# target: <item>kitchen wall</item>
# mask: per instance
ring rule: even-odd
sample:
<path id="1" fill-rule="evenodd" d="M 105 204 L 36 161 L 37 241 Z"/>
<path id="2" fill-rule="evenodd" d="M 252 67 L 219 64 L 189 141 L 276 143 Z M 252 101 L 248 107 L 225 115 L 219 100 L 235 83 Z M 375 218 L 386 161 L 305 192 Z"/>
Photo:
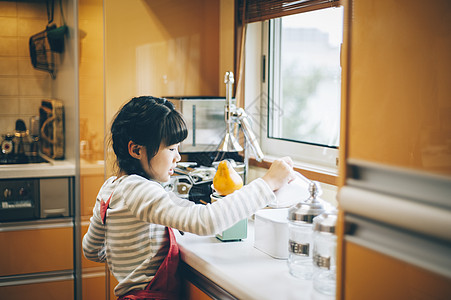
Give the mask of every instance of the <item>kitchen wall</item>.
<path id="1" fill-rule="evenodd" d="M 77 46 L 78 42 L 77 22 L 76 18 L 78 1 L 61 0 L 68 31 L 65 36 L 64 52 L 55 56 L 56 72 L 56 78 L 52 79 L 48 72 L 36 70 L 32 67 L 31 62 L 28 43 L 31 36 L 44 30 L 48 22 L 47 14 L 46 1 L 28 0 L 30 1 L 0 1 L 0 134 L 14 131 L 16 120 L 21 117 L 29 128 L 29 117 L 39 114 L 40 101 L 44 98 L 49 98 L 62 100 L 65 108 L 65 135 L 66 145 L 65 158 L 72 161 L 78 156 L 76 138 L 78 134 L 78 71 L 76 67 L 78 60 Z M 54 16 L 54 23 L 60 27 L 63 23 L 60 13 L 59 1 L 55 1 Z"/>
<path id="2" fill-rule="evenodd" d="M 39 114 L 39 108 L 41 99 L 51 97 L 51 90 L 52 80 L 49 73 L 33 69 L 30 58 L 28 43 L 30 36 L 44 30 L 47 23 L 47 15 L 45 2 L 40 2 L 0 1 L 0 135 L 14 130 L 16 119 L 22 118 L 29 127 L 29 117 Z"/>
<path id="3" fill-rule="evenodd" d="M 105 128 L 109 127 L 113 116 L 122 104 L 132 97 L 140 95 L 167 96 L 225 96 L 224 74 L 226 70 L 233 70 L 233 57 L 234 37 L 233 33 L 234 11 L 234 0 L 219 0 L 215 1 L 201 0 L 188 1 L 178 0 L 154 0 L 150 1 L 132 0 L 128 1 L 106 0 L 104 4 L 105 12 Z"/>

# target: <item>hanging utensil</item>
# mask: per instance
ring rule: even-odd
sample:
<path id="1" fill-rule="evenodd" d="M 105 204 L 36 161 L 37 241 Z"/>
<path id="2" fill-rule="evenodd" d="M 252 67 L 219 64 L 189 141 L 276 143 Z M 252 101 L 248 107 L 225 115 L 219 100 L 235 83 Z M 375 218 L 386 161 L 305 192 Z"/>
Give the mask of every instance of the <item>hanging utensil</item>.
<path id="1" fill-rule="evenodd" d="M 55 62 L 54 53 L 62 53 L 64 50 L 64 37 L 68 29 L 65 23 L 61 0 L 60 3 L 61 15 L 64 25 L 59 27 L 55 24 L 53 24 L 54 6 L 54 0 L 51 0 L 51 4 L 47 0 L 47 7 L 48 23 L 45 30 L 38 33 L 30 37 L 29 42 L 29 47 L 31 62 L 34 68 L 40 70 L 45 71 L 50 73 L 53 79 L 55 78 L 55 73 L 56 69 Z"/>
<path id="2" fill-rule="evenodd" d="M 64 13 L 63 12 L 61 0 L 59 2 L 59 4 L 63 25 L 58 28 L 56 24 L 52 24 L 54 15 L 54 0 L 50 0 L 51 2 L 51 6 L 49 6 L 49 1 L 47 1 L 48 24 L 46 28 L 47 33 L 47 37 L 50 47 L 53 52 L 62 53 L 64 50 L 64 37 L 68 29 L 65 23 Z"/>

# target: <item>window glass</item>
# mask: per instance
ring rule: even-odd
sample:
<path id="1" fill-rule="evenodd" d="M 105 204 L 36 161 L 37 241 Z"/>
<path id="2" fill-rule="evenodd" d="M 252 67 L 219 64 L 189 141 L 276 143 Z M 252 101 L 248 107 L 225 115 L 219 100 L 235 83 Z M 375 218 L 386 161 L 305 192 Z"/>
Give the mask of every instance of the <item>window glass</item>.
<path id="1" fill-rule="evenodd" d="M 339 146 L 341 69 L 340 64 L 340 51 L 343 33 L 343 8 L 323 9 L 284 17 L 270 21 L 269 34 L 269 48 L 268 117 L 267 138 L 291 141 L 334 148 Z"/>

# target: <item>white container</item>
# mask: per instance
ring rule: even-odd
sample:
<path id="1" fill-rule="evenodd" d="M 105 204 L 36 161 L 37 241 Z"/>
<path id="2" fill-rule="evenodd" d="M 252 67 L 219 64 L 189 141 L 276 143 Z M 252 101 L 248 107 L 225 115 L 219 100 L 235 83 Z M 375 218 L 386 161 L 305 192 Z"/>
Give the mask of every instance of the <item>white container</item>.
<path id="1" fill-rule="evenodd" d="M 254 247 L 274 258 L 281 259 L 288 259 L 288 208 L 281 208 L 279 209 L 264 209 L 260 210 L 255 213 L 254 230 L 255 239 L 254 240 Z"/>

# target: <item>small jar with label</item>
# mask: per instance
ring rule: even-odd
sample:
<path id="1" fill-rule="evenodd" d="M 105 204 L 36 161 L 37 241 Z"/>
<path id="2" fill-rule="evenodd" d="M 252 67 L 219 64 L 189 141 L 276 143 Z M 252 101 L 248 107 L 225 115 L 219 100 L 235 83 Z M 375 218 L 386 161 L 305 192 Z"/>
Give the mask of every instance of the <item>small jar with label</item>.
<path id="1" fill-rule="evenodd" d="M 336 287 L 336 248 L 337 240 L 335 232 L 337 217 L 337 211 L 336 209 L 323 213 L 313 219 L 313 244 L 314 242 L 313 251 L 313 262 L 315 270 L 314 269 L 313 283 L 314 289 L 321 293 L 328 295 L 335 295 Z"/>
<path id="2" fill-rule="evenodd" d="M 294 276 L 303 279 L 312 279 L 314 269 L 313 268 L 312 254 L 313 240 L 313 231 L 312 227 L 313 219 L 324 211 L 323 207 L 317 198 L 319 191 L 319 183 L 311 182 L 309 186 L 310 197 L 304 201 L 297 204 L 289 209 L 288 216 L 289 241 L 288 250 L 288 262 L 289 272 Z"/>

